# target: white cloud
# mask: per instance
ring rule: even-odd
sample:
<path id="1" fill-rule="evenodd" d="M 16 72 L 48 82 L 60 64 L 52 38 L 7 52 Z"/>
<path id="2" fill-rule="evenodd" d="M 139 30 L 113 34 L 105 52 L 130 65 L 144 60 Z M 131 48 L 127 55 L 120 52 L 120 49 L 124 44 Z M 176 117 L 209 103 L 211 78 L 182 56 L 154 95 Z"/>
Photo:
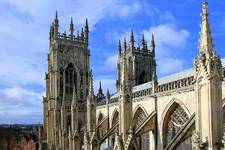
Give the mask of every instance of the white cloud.
<path id="1" fill-rule="evenodd" d="M 42 99 L 43 92 L 36 92 L 25 89 L 21 87 L 13 87 L 11 88 L 7 88 L 0 90 L 0 96 L 2 100 L 0 102 L 0 123 L 37 123 L 41 121 L 42 109 L 42 103 L 41 99 Z"/>
<path id="2" fill-rule="evenodd" d="M 155 37 L 156 47 L 156 54 L 159 74 L 160 76 L 165 75 L 179 71 L 185 67 L 185 64 L 182 59 L 177 59 L 173 58 L 176 57 L 176 53 L 174 53 L 174 49 L 181 51 L 186 47 L 188 38 L 189 38 L 190 34 L 186 29 L 178 29 L 175 24 L 169 23 L 165 23 L 167 24 L 162 24 L 155 26 L 151 26 L 149 29 L 137 34 L 136 35 L 134 32 L 135 38 L 138 42 L 142 36 L 142 33 L 146 34 L 144 35 L 149 44 L 151 40 L 151 36 L 153 33 Z M 122 41 L 124 37 L 128 38 L 130 35 L 130 31 L 123 31 L 119 32 L 109 32 L 106 34 L 106 38 L 110 38 L 111 40 L 118 41 L 118 39 L 122 39 Z M 107 58 L 105 62 L 105 64 L 111 68 L 111 69 L 115 69 L 117 65 L 117 55 L 112 55 Z M 173 15 L 169 12 L 165 13 L 168 17 L 173 18 Z M 176 67 L 173 66 L 175 65 Z"/>
<path id="3" fill-rule="evenodd" d="M 161 58 L 160 60 L 159 58 L 158 64 L 158 68 L 157 68 L 159 72 L 158 72 L 160 75 L 164 75 L 177 72 L 180 71 L 184 68 L 184 64 L 183 60 L 175 58 Z"/>
<path id="4" fill-rule="evenodd" d="M 110 56 L 106 59 L 105 64 L 106 65 L 110 67 L 112 69 L 113 69 L 117 68 L 118 56 L 119 55 L 113 55 L 111 56 Z"/>
<path id="5" fill-rule="evenodd" d="M 148 41 L 149 44 L 151 39 L 151 34 L 154 34 L 155 38 L 156 46 L 156 53 L 158 68 L 158 73 L 160 76 L 170 74 L 179 71 L 185 67 L 185 64 L 183 60 L 178 58 L 176 59 L 173 57 L 177 57 L 177 53 L 173 51 L 181 51 L 186 47 L 188 38 L 189 38 L 190 34 L 186 29 L 178 29 L 175 24 L 162 24 L 155 26 L 151 27 L 147 30 L 144 31 L 145 36 Z"/>
<path id="6" fill-rule="evenodd" d="M 155 36 L 155 41 L 157 42 L 157 46 L 162 47 L 170 47 L 182 49 L 186 46 L 187 38 L 189 37 L 190 33 L 185 29 L 177 29 L 177 27 L 173 24 L 162 24 L 160 25 L 151 27 L 149 30 L 145 31 L 144 30 L 145 35 L 150 35 L 145 37 L 150 41 L 151 34 L 154 34 Z"/>
<path id="7" fill-rule="evenodd" d="M 126 4 L 123 4 L 117 3 L 111 6 L 111 10 L 110 8 L 108 13 L 109 15 L 110 16 L 117 16 L 123 18 L 132 17 L 141 11 L 141 7 L 142 7 L 140 3 L 136 2 L 134 2 L 134 3 L 130 5 Z"/>
<path id="8" fill-rule="evenodd" d="M 35 84 L 39 85 L 44 86 L 44 73 L 46 66 L 42 67 L 44 66 L 42 65 L 46 63 L 40 63 L 42 62 L 42 58 L 40 58 L 37 56 L 33 58 L 29 58 L 29 56 L 25 57 L 16 56 L 0 55 L 0 60 L 1 58 L 0 64 L 1 68 L 0 73 L 0 82 L 1 84 L 6 86 L 25 85 L 28 83 L 31 84 Z"/>
<path id="9" fill-rule="evenodd" d="M 49 26 L 54 16 L 55 11 L 58 10 L 61 28 L 68 28 L 70 17 L 74 17 L 75 27 L 82 25 L 85 18 L 89 18 L 89 23 L 93 26 L 105 17 L 118 17 L 123 19 L 128 17 L 132 17 L 136 14 L 142 11 L 143 5 L 138 2 L 133 2 L 130 4 L 125 4 L 118 0 L 103 0 L 99 1 L 93 0 L 78 0 L 74 1 L 70 0 L 58 0 L 60 1 L 48 0 L 44 1 L 38 0 L 32 0 L 32 2 L 25 0 L 0 0 L 0 9 L 3 3 L 9 5 L 9 8 L 1 9 L 1 13 L 0 22 L 1 22 L 0 31 L 0 82 L 4 87 L 10 87 L 0 90 L 0 122 L 12 122 L 31 121 L 35 122 L 40 121 L 42 109 L 41 98 L 42 93 L 22 88 L 24 85 L 31 84 L 36 84 L 44 88 L 44 72 L 46 71 L 47 65 L 46 55 L 48 51 L 48 38 Z M 145 36 L 150 38 L 150 32 L 154 32 L 156 39 L 158 48 L 163 51 L 167 47 L 183 48 L 182 47 L 189 35 L 186 30 L 178 30 L 173 24 L 165 24 L 163 25 L 155 26 L 146 31 L 149 36 Z M 101 80 L 104 89 L 108 88 L 112 91 L 115 91 L 115 80 L 109 77 L 102 77 Z M 117 56 L 113 55 L 106 59 L 105 66 L 115 70 L 117 62 Z M 114 36 L 116 41 L 124 36 L 129 37 L 130 31 L 126 31 Z M 164 16 L 169 20 L 173 20 L 173 16 L 169 12 Z M 100 77 L 98 77 L 94 83 L 97 91 L 98 84 Z M 172 61 L 170 57 L 166 57 L 168 63 Z M 162 69 L 163 73 L 167 72 L 171 69 Z M 175 60 L 176 63 L 179 67 L 179 61 Z M 166 32 L 170 32 L 170 37 Z M 166 51 L 170 51 L 170 49 L 166 49 Z"/>

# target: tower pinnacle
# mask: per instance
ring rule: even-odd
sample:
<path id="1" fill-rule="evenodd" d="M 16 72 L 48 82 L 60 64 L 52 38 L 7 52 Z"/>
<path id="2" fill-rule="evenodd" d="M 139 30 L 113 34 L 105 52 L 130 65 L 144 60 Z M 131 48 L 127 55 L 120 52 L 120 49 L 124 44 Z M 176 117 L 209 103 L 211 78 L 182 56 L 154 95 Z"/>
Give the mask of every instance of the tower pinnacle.
<path id="1" fill-rule="evenodd" d="M 74 29 L 73 18 L 71 18 L 70 27 L 70 33 L 72 37 L 74 33 Z"/>
<path id="2" fill-rule="evenodd" d="M 102 93 L 102 88 L 101 81 L 99 81 L 99 93 L 103 94 Z"/>
<path id="3" fill-rule="evenodd" d="M 127 49 L 127 46 L 126 39 L 124 36 L 124 53 Z"/>
<path id="4" fill-rule="evenodd" d="M 58 12 L 56 10 L 55 17 L 55 21 L 54 19 L 55 25 L 56 26 L 60 25 L 59 24 L 58 16 Z"/>
<path id="5" fill-rule="evenodd" d="M 155 57 L 155 45 L 154 34 L 152 34 L 151 45 L 151 49 L 153 57 Z"/>
<path id="6" fill-rule="evenodd" d="M 142 50 L 145 50 L 146 48 L 146 43 L 145 38 L 143 33 L 142 38 Z"/>
<path id="7" fill-rule="evenodd" d="M 85 40 L 87 45 L 88 45 L 89 39 L 89 32 L 88 19 L 86 17 L 85 24 L 84 31 L 85 29 L 84 34 Z"/>
<path id="8" fill-rule="evenodd" d="M 208 19 L 208 14 L 209 16 L 208 9 L 208 4 L 207 2 L 203 2 L 202 7 L 202 12 L 201 17 L 202 15 L 201 27 L 200 38 L 199 43 L 200 41 L 199 46 L 199 53 L 203 53 L 207 55 L 211 55 L 213 51 L 213 43 L 211 34 L 210 25 Z"/>
<path id="9" fill-rule="evenodd" d="M 134 41 L 135 43 L 134 39 L 133 30 L 131 30 L 130 37 L 130 47 L 132 51 L 134 47 Z"/>
<path id="10" fill-rule="evenodd" d="M 119 39 L 118 44 L 118 56 L 120 57 L 122 54 L 121 41 Z"/>
<path id="11" fill-rule="evenodd" d="M 110 93 L 108 88 L 107 90 L 107 94 L 106 95 L 109 101 L 110 97 Z"/>

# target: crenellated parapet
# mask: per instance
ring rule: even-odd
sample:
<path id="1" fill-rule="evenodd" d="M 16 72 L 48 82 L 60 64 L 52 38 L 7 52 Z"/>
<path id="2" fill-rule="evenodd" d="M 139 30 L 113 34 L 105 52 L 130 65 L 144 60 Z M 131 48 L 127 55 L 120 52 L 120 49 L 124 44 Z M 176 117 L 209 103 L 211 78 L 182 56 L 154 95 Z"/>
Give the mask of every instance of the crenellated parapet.
<path id="1" fill-rule="evenodd" d="M 77 31 L 76 35 L 75 32 L 76 32 L 74 26 L 73 19 L 71 18 L 70 26 L 69 31 L 69 33 L 66 33 L 66 31 L 62 33 L 59 32 L 59 24 L 58 13 L 56 12 L 55 18 L 50 27 L 49 37 L 50 43 L 50 45 L 54 44 L 57 40 L 58 41 L 69 43 L 75 45 L 81 45 L 88 46 L 89 38 L 89 31 L 88 20 L 86 19 L 84 26 L 79 33 L 79 31 Z"/>

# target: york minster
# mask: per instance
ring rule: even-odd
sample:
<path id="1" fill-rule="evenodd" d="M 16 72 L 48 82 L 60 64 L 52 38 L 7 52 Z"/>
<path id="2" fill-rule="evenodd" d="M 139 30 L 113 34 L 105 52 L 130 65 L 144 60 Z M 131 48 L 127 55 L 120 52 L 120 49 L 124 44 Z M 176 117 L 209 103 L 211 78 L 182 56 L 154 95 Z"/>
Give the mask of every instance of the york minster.
<path id="1" fill-rule="evenodd" d="M 196 55 L 191 68 L 169 75 L 162 77 L 158 77 L 156 54 L 158 41 L 156 40 L 157 34 L 147 35 L 143 34 L 141 42 L 137 44 L 133 30 L 131 30 L 129 39 L 118 39 L 117 48 L 118 56 L 117 69 L 116 92 L 112 93 L 108 90 L 104 94 L 101 82 L 99 84 L 98 93 L 94 94 L 93 74 L 90 64 L 90 59 L 92 52 L 89 45 L 90 37 L 90 30 L 88 19 L 84 20 L 84 25 L 80 32 L 75 31 L 74 27 L 73 18 L 70 22 L 69 33 L 59 33 L 60 16 L 56 12 L 55 17 L 50 27 L 49 36 L 48 69 L 45 75 L 46 87 L 46 95 L 43 99 L 44 117 L 42 134 L 43 148 L 46 144 L 48 150 L 98 150 L 102 149 L 111 150 L 204 150 L 219 150 L 224 149 L 225 140 L 224 131 L 224 116 L 225 84 L 224 80 L 225 74 L 225 59 L 220 58 L 215 48 L 210 25 L 210 15 L 207 2 L 202 2 L 202 8 L 201 19 L 199 16 L 200 27 L 198 48 L 194 49 Z M 151 37 L 151 41 L 147 42 L 146 37 Z"/>

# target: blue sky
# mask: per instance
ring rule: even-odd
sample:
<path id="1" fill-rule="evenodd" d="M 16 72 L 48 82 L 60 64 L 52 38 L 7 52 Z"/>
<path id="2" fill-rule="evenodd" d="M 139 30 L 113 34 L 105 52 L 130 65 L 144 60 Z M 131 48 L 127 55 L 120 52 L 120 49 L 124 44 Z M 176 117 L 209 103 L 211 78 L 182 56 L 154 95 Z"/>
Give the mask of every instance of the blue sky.
<path id="1" fill-rule="evenodd" d="M 130 30 L 133 29 L 136 40 L 136 44 L 140 41 L 142 33 L 145 33 L 145 37 L 149 41 L 152 33 L 154 33 L 156 41 L 157 69 L 158 76 L 163 76 L 192 67 L 193 60 L 197 53 L 198 42 L 200 27 L 201 0 L 195 0 L 132 0 L 52 0 L 0 0 L 0 101 L 0 123 L 35 123 L 42 122 L 42 98 L 45 94 L 45 87 L 44 74 L 47 69 L 48 35 L 50 25 L 57 9 L 60 21 L 60 31 L 63 32 L 69 30 L 70 17 L 74 17 L 75 28 L 80 30 L 86 17 L 89 19 L 90 27 L 91 31 L 90 36 L 91 64 L 94 75 L 95 92 L 97 89 L 99 80 L 102 80 L 104 93 L 108 87 L 111 93 L 115 90 L 117 51 L 117 43 L 119 38 L 129 37 Z M 225 36 L 225 0 L 209 0 L 210 22 L 216 50 L 221 57 L 225 57 L 225 46 L 224 42 Z"/>

